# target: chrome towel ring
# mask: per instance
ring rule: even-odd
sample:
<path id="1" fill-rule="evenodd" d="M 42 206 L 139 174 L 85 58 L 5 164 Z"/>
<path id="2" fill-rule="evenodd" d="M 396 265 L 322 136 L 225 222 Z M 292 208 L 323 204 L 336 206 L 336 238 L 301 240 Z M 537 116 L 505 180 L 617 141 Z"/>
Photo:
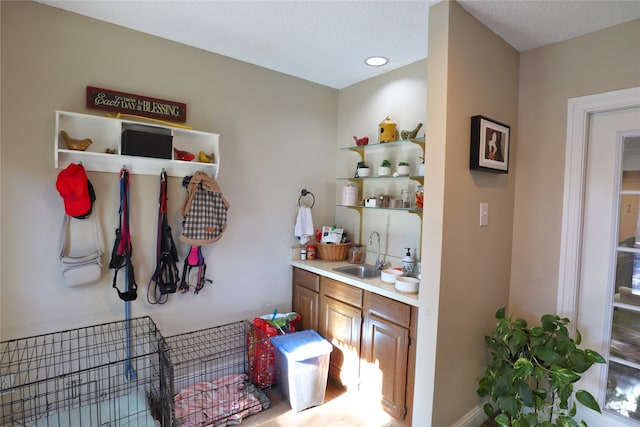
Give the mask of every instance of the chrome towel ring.
<path id="1" fill-rule="evenodd" d="M 312 198 L 313 199 L 310 207 L 312 209 L 315 204 L 315 197 L 312 193 L 305 189 L 302 189 L 301 192 L 298 202 L 299 207 L 302 207 L 302 199 L 308 195 L 310 195 Z"/>

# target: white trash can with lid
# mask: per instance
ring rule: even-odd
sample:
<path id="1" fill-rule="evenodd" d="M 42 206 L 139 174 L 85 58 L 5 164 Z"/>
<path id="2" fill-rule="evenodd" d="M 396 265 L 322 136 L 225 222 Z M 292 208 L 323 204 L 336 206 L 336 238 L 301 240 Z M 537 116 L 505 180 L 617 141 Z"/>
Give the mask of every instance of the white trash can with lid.
<path id="1" fill-rule="evenodd" d="M 287 398 L 293 410 L 299 412 L 310 407 L 322 404 L 324 400 L 328 374 L 329 356 L 333 348 L 331 343 L 312 330 L 306 330 L 289 334 L 272 337 L 271 341 L 275 349 L 276 367 L 278 371 L 278 384 L 285 398 Z"/>

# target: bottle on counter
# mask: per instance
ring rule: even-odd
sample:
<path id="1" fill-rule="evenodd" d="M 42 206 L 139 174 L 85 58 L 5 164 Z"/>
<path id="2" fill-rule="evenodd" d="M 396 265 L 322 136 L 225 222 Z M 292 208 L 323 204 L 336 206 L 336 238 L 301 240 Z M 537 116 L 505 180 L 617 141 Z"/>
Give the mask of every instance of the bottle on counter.
<path id="1" fill-rule="evenodd" d="M 406 248 L 407 252 L 405 256 L 402 260 L 402 269 L 403 273 L 407 276 L 409 276 L 413 275 L 415 267 L 415 262 L 414 258 L 411 253 L 410 248 Z"/>
<path id="2" fill-rule="evenodd" d="M 352 264 L 360 264 L 364 263 L 364 249 L 362 244 L 353 244 L 349 249 L 348 254 L 347 261 Z"/>
<path id="3" fill-rule="evenodd" d="M 309 260 L 315 260 L 316 258 L 316 247 L 317 246 L 309 244 L 311 245 L 307 245 L 306 252 L 306 258 Z"/>

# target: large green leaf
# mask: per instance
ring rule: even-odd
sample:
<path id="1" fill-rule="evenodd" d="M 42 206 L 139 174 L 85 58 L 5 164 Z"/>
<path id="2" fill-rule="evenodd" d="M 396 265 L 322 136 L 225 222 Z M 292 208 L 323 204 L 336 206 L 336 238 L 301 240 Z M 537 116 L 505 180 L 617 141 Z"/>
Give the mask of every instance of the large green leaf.
<path id="1" fill-rule="evenodd" d="M 535 366 L 533 372 L 533 376 L 536 381 L 540 381 L 545 377 L 547 370 L 544 368 L 539 366 Z"/>
<path id="2" fill-rule="evenodd" d="M 503 413 L 501 413 L 495 417 L 495 421 L 501 426 L 510 426 L 511 421 L 510 418 L 510 417 Z"/>
<path id="3" fill-rule="evenodd" d="M 548 315 L 543 315 L 541 318 L 542 326 L 545 331 L 551 332 L 555 331 L 557 327 L 556 323 L 556 319 L 558 319 L 558 316 L 551 315 L 547 314 Z"/>
<path id="4" fill-rule="evenodd" d="M 494 410 L 492 405 L 489 403 L 485 403 L 483 408 L 485 413 L 489 418 L 493 418 L 494 414 Z"/>
<path id="5" fill-rule="evenodd" d="M 520 357 L 514 364 L 514 374 L 516 378 L 524 378 L 532 374 L 533 366 L 530 360 L 524 357 Z"/>
<path id="6" fill-rule="evenodd" d="M 556 379 L 558 381 L 562 383 L 572 383 L 580 379 L 580 375 L 579 375 L 572 371 L 568 369 L 560 367 L 554 366 L 551 371 L 552 379 Z"/>
<path id="7" fill-rule="evenodd" d="M 510 390 L 511 384 L 510 380 L 512 376 L 511 369 L 505 369 L 501 374 L 496 377 L 496 380 L 493 386 L 493 392 L 498 395 L 505 394 Z"/>
<path id="8" fill-rule="evenodd" d="M 570 383 L 561 386 L 556 390 L 558 401 L 559 399 L 559 407 L 562 409 L 568 409 L 568 401 L 571 396 L 573 392 L 573 385 Z"/>
<path id="9" fill-rule="evenodd" d="M 575 416 L 577 412 L 577 408 L 575 403 L 573 403 L 571 410 L 570 410 L 568 415 L 572 417 L 576 417 Z"/>
<path id="10" fill-rule="evenodd" d="M 575 341 L 576 345 L 580 345 L 582 340 L 582 336 L 579 330 L 576 330 L 576 336 Z"/>
<path id="11" fill-rule="evenodd" d="M 584 351 L 587 359 L 588 360 L 594 363 L 606 363 L 606 360 L 597 352 L 593 350 L 589 349 L 585 349 Z"/>
<path id="12" fill-rule="evenodd" d="M 538 389 L 531 390 L 534 395 L 539 397 L 540 399 L 545 400 L 547 397 L 547 390 L 538 388 Z"/>
<path id="13" fill-rule="evenodd" d="M 517 329 L 513 331 L 513 334 L 509 337 L 508 342 L 509 350 L 512 356 L 518 356 L 522 352 L 523 348 L 527 341 L 527 336 L 525 332 Z"/>
<path id="14" fill-rule="evenodd" d="M 502 412 L 506 414 L 513 415 L 519 413 L 521 406 L 513 395 L 503 395 L 498 397 L 497 402 L 498 406 Z"/>
<path id="15" fill-rule="evenodd" d="M 525 329 L 527 326 L 527 324 L 526 320 L 522 319 L 514 319 L 513 323 L 513 327 L 517 329 Z"/>
<path id="16" fill-rule="evenodd" d="M 570 354 L 576 347 L 573 341 L 569 336 L 567 329 L 563 327 L 556 333 L 556 348 L 560 354 L 564 356 Z"/>
<path id="17" fill-rule="evenodd" d="M 520 397 L 522 399 L 522 403 L 527 407 L 534 407 L 535 404 L 531 389 L 528 383 L 524 381 L 519 380 L 514 384 L 514 388 L 516 392 Z"/>
<path id="18" fill-rule="evenodd" d="M 571 417 L 563 416 L 565 415 L 560 415 L 556 421 L 556 425 L 559 427 L 579 427 L 578 423 Z"/>
<path id="19" fill-rule="evenodd" d="M 569 356 L 569 361 L 571 364 L 571 369 L 578 373 L 582 373 L 586 371 L 591 365 L 591 363 L 588 363 L 584 351 L 579 349 L 574 349 Z"/>
<path id="20" fill-rule="evenodd" d="M 506 307 L 501 307 L 495 314 L 496 319 L 504 319 L 505 317 L 505 315 Z"/>
<path id="21" fill-rule="evenodd" d="M 514 420 L 512 427 L 531 427 L 527 419 L 523 416 L 520 416 Z"/>
<path id="22" fill-rule="evenodd" d="M 531 349 L 531 354 L 549 364 L 556 362 L 561 356 L 556 352 L 552 349 L 545 346 L 538 346 Z"/>
<path id="23" fill-rule="evenodd" d="M 529 333 L 532 335 L 530 336 L 537 337 L 541 336 L 544 334 L 544 330 L 542 327 L 536 326 L 537 327 L 532 327 L 529 331 Z"/>
<path id="24" fill-rule="evenodd" d="M 591 409 L 600 413 L 601 411 L 599 405 L 594 397 L 588 392 L 584 390 L 578 390 L 575 395 L 576 399 L 583 405 Z"/>

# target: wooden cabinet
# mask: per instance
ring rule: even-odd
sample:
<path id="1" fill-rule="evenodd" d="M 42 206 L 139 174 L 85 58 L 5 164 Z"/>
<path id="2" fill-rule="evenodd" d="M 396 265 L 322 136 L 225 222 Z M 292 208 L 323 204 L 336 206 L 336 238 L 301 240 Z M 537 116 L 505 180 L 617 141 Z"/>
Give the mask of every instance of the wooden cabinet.
<path id="1" fill-rule="evenodd" d="M 409 354 L 411 314 L 411 306 L 368 292 L 365 295 L 361 366 L 361 388 L 379 399 L 386 411 L 396 418 L 403 419 L 407 411 L 406 406 L 407 378 Z"/>
<path id="2" fill-rule="evenodd" d="M 333 350 L 330 356 L 329 376 L 347 387 L 371 395 L 371 399 L 379 402 L 386 411 L 394 417 L 411 425 L 415 368 L 415 340 L 418 308 L 341 282 L 294 267 L 293 272 L 293 310 L 302 315 L 301 329 L 314 329 L 333 344 Z"/>
<path id="3" fill-rule="evenodd" d="M 320 334 L 332 343 L 334 347 L 330 356 L 329 373 L 330 377 L 346 387 L 354 390 L 359 385 L 360 345 L 361 337 L 363 290 L 325 277 L 321 277 L 321 293 Z"/>
<path id="4" fill-rule="evenodd" d="M 312 330 L 319 331 L 319 305 L 320 277 L 316 274 L 297 268 L 293 268 L 293 298 L 292 307 L 295 312 L 301 315 L 301 319 L 296 326 L 297 330 Z"/>

